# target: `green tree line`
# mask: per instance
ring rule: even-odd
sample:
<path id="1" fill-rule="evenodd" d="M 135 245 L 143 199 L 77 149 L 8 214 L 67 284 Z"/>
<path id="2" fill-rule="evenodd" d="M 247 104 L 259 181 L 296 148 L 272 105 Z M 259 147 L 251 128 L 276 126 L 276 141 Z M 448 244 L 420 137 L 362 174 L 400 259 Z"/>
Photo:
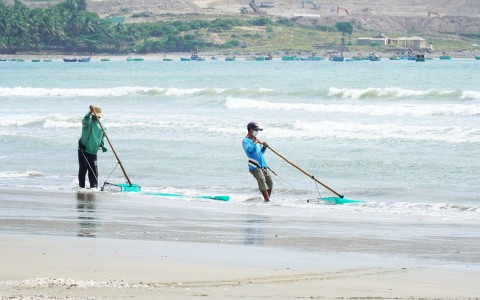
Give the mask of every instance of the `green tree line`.
<path id="1" fill-rule="evenodd" d="M 194 49 L 217 48 L 229 48 L 238 47 L 241 42 L 233 38 L 223 44 L 215 44 L 206 40 L 200 31 L 215 32 L 221 32 L 230 30 L 237 26 L 298 26 L 288 19 L 282 18 L 275 20 L 265 17 L 250 19 L 185 20 L 153 23 L 111 23 L 101 18 L 95 13 L 87 11 L 87 5 L 86 0 L 69 0 L 60 3 L 50 8 L 30 8 L 24 5 L 21 1 L 17 0 L 11 5 L 6 4 L 4 0 L 0 0 L 0 53 L 14 53 L 18 51 L 57 51 L 80 52 L 129 52 L 136 51 L 142 53 L 172 51 L 190 51 Z"/>

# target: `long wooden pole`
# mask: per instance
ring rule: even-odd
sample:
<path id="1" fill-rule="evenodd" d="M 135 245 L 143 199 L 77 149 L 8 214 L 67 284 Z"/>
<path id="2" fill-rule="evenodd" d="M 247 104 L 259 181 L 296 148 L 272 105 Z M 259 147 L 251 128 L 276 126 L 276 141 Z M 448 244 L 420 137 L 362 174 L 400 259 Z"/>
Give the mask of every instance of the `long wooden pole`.
<path id="1" fill-rule="evenodd" d="M 308 173 L 298 166 L 290 161 L 282 155 L 273 149 L 269 146 L 268 145 L 268 149 L 269 149 L 274 153 L 280 157 L 284 160 L 291 165 L 296 168 L 304 174 L 309 177 L 313 180 L 320 184 L 324 187 L 332 192 L 341 198 L 344 198 L 344 195 L 342 195 L 337 192 L 328 186 L 318 180 L 312 175 Z"/>
<path id="2" fill-rule="evenodd" d="M 97 119 L 100 126 L 111 148 L 122 170 L 125 177 L 130 185 L 131 187 L 132 185 L 132 184 L 119 157 L 116 152 L 101 122 L 100 123 L 100 119 L 93 108 L 91 110 Z"/>

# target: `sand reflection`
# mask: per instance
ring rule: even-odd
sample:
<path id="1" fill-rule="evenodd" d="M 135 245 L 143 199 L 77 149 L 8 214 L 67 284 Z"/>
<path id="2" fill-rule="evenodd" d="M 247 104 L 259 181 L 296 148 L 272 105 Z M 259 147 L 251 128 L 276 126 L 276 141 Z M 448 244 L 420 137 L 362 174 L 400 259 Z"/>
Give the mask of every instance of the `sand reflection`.
<path id="1" fill-rule="evenodd" d="M 81 237 L 96 237 L 97 231 L 98 221 L 96 215 L 96 207 L 95 194 L 91 193 L 86 193 L 79 192 L 77 195 L 77 207 L 78 217 L 79 231 L 77 235 Z"/>

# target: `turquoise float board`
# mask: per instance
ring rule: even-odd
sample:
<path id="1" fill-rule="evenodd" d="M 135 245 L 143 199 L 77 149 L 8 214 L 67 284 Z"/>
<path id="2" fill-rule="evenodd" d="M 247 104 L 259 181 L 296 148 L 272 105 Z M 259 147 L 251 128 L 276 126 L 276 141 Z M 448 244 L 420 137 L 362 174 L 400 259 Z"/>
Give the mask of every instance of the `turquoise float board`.
<path id="1" fill-rule="evenodd" d="M 183 197 L 198 198 L 215 200 L 224 201 L 228 201 L 230 200 L 230 196 L 223 195 L 215 196 L 192 196 L 179 194 L 171 193 L 162 193 L 146 192 L 145 195 L 153 196 L 168 197 Z"/>
<path id="2" fill-rule="evenodd" d="M 109 183 L 107 184 L 112 185 L 120 188 L 121 190 L 121 192 L 139 192 L 141 191 L 141 187 L 139 185 L 135 184 L 130 184 L 126 183 L 122 184 L 115 184 Z"/>
<path id="3" fill-rule="evenodd" d="M 326 197 L 324 198 L 319 198 L 319 200 L 327 202 L 330 204 L 341 204 L 358 203 L 363 203 L 366 201 L 357 200 L 353 200 L 344 198 L 336 197 Z"/>

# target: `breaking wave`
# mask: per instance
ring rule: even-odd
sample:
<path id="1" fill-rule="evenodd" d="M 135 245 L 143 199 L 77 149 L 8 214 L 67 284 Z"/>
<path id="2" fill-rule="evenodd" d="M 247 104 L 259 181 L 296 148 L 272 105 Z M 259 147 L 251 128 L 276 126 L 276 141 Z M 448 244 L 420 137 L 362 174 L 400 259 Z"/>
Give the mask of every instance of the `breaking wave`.
<path id="1" fill-rule="evenodd" d="M 232 88 L 189 88 L 191 89 L 177 88 L 145 87 L 132 86 L 134 87 L 93 88 L 81 88 L 75 89 L 53 88 L 14 87 L 0 87 L 0 97 L 10 97 L 14 96 L 27 97 L 106 97 L 119 97 L 129 95 L 162 95 L 175 97 L 205 95 L 220 95 L 224 94 L 231 95 L 258 95 L 275 93 L 271 90 L 262 88 L 256 89 Z"/>
<path id="2" fill-rule="evenodd" d="M 458 104 L 441 104 L 437 105 L 431 104 L 407 104 L 393 103 L 388 105 L 360 104 L 324 104 L 302 103 L 293 103 L 273 102 L 262 100 L 256 100 L 245 98 L 228 97 L 225 104 L 228 109 L 252 109 L 273 110 L 296 111 L 294 110 L 328 113 L 344 113 L 377 116 L 393 115 L 400 116 L 433 116 L 437 115 L 448 116 L 480 116 L 480 105 Z"/>
<path id="3" fill-rule="evenodd" d="M 13 178 L 28 177 L 41 176 L 45 175 L 41 172 L 33 170 L 28 170 L 23 172 L 11 171 L 6 171 L 0 172 L 0 178 Z"/>
<path id="4" fill-rule="evenodd" d="M 46 88 L 24 87 L 0 87 L 0 97 L 9 97 L 13 96 L 26 97 L 117 97 L 129 95 L 161 95 L 173 97 L 198 96 L 209 96 L 222 95 L 231 96 L 250 95 L 254 96 L 277 95 L 282 95 L 288 97 L 294 96 L 304 98 L 343 99 L 357 100 L 360 99 L 381 99 L 430 98 L 451 98 L 461 100 L 480 100 L 480 91 L 470 91 L 452 90 L 454 91 L 432 89 L 424 90 L 413 90 L 394 87 L 382 88 L 378 88 L 372 87 L 360 89 L 352 88 L 341 88 L 331 87 L 323 89 L 315 89 L 292 91 L 286 93 L 265 88 L 217 88 L 213 87 L 195 88 L 155 87 L 128 86 L 124 87 L 100 88 Z"/>

